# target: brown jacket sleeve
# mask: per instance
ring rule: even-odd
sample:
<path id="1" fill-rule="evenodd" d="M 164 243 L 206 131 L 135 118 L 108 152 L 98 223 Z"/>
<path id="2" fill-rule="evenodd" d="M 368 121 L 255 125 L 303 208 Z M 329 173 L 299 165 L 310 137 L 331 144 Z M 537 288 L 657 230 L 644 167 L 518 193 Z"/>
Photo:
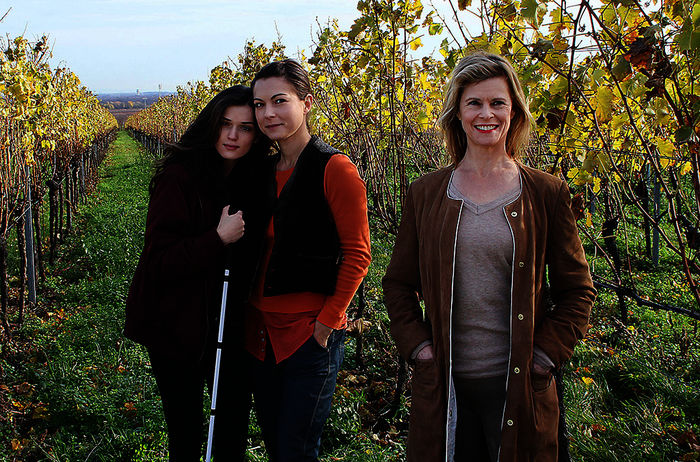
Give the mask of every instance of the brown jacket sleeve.
<path id="1" fill-rule="evenodd" d="M 557 195 L 553 215 L 549 223 L 547 253 L 548 276 L 554 308 L 546 316 L 535 332 L 534 343 L 558 366 L 572 355 L 575 344 L 584 336 L 588 328 L 589 316 L 596 294 L 579 236 L 576 222 L 571 207 L 571 197 L 566 183 L 562 182 Z"/>
<path id="2" fill-rule="evenodd" d="M 391 259 L 382 282 L 386 306 L 391 323 L 390 328 L 391 333 L 397 344 L 400 353 L 405 360 L 410 361 L 412 353 L 419 344 L 432 339 L 431 326 L 424 319 L 424 314 L 419 302 L 420 298 L 420 279 L 418 245 L 419 241 L 415 207 L 413 196 L 413 185 L 409 189 L 402 213 L 402 218 Z"/>

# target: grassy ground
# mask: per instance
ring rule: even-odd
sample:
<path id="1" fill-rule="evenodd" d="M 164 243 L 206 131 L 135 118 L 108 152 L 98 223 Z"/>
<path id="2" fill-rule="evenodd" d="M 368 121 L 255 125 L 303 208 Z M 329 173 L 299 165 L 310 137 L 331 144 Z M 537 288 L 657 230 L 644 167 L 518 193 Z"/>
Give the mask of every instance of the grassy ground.
<path id="1" fill-rule="evenodd" d="M 102 179 L 97 191 L 80 210 L 75 233 L 66 240 L 41 292 L 41 300 L 12 344 L 1 346 L 0 361 L 0 460 L 105 461 L 162 461 L 168 459 L 160 401 L 144 350 L 121 336 L 126 292 L 142 246 L 150 159 L 123 131 L 114 143 L 102 169 Z M 565 392 L 574 461 L 643 461 L 700 460 L 700 352 L 700 334 L 695 323 L 680 316 L 639 309 L 632 304 L 628 326 L 618 323 L 616 298 L 602 291 L 594 309 L 591 332 L 579 347 L 566 373 Z M 391 252 L 391 239 L 373 232 L 373 262 L 366 284 L 368 330 L 363 334 L 365 344 L 361 362 L 356 357 L 357 339 L 350 338 L 322 448 L 322 461 L 399 461 L 404 459 L 409 395 L 402 397 L 397 416 L 388 415 L 398 367 L 388 328 L 379 282 Z M 639 268 L 639 288 L 653 299 L 679 304 L 687 300 L 687 291 L 672 276 L 671 262 L 662 262 L 659 268 Z M 266 461 L 257 426 L 252 422 L 249 460 Z"/>

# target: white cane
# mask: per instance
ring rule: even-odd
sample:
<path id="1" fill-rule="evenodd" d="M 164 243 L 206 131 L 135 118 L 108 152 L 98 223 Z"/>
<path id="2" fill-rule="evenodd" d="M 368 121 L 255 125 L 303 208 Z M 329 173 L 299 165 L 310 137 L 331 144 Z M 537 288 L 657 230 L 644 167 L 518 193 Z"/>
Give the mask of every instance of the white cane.
<path id="1" fill-rule="evenodd" d="M 229 278 L 229 270 L 227 267 L 224 272 L 224 277 L 222 298 L 221 305 L 217 346 L 215 365 L 214 378 L 212 388 L 211 411 L 208 432 L 207 448 L 205 462 L 210 462 L 211 460 L 213 438 L 216 408 L 217 395 L 219 379 L 221 355 L 222 353 L 222 346 L 224 327 L 224 322 L 226 309 Z"/>

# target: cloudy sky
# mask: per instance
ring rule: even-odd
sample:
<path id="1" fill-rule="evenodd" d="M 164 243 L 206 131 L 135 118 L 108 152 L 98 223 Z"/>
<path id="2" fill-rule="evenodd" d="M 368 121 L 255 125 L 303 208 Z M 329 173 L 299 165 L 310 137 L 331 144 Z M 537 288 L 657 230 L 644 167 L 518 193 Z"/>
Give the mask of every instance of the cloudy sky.
<path id="1" fill-rule="evenodd" d="M 48 33 L 53 47 L 52 66 L 65 65 L 75 72 L 86 86 L 97 93 L 112 92 L 157 91 L 159 83 L 166 92 L 189 81 L 206 80 L 211 69 L 230 56 L 235 58 L 241 51 L 246 39 L 254 39 L 258 43 L 270 44 L 280 33 L 290 55 L 294 56 L 299 48 L 310 50 L 316 21 L 324 23 L 330 18 L 337 18 L 342 28 L 348 28 L 357 16 L 356 0 L 202 0 L 196 1 L 167 0 L 1 0 L 0 16 L 12 8 L 0 27 L 3 36 L 13 38 L 22 34 L 30 40 Z"/>

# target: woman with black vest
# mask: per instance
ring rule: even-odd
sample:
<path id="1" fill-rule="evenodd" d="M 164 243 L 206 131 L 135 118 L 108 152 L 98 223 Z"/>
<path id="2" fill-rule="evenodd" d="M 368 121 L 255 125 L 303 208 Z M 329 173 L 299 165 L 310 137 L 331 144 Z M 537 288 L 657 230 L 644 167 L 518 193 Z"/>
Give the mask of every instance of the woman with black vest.
<path id="1" fill-rule="evenodd" d="M 365 185 L 349 158 L 309 133 L 307 117 L 313 103 L 308 74 L 294 59 L 268 63 L 256 75 L 252 83 L 256 118 L 262 132 L 278 145 L 279 153 L 270 159 L 269 205 L 271 213 L 258 273 L 258 281 L 251 297 L 251 312 L 246 324 L 246 345 L 257 366 L 255 398 L 257 412 L 271 461 L 317 461 L 322 428 L 329 414 L 337 373 L 343 358 L 347 308 L 371 261 Z"/>

